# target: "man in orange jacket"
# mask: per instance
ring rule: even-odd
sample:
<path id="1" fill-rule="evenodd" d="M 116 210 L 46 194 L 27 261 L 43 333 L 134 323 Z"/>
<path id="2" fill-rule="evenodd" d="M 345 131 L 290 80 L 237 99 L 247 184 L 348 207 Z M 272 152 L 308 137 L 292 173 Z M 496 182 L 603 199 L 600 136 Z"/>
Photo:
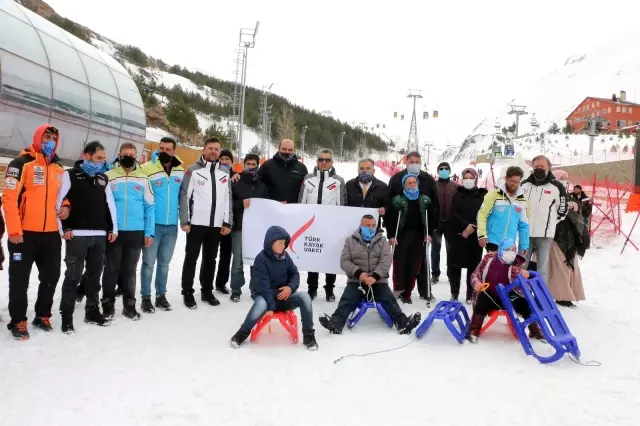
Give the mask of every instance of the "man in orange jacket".
<path id="1" fill-rule="evenodd" d="M 27 340 L 29 336 L 27 325 L 27 293 L 32 266 L 34 262 L 38 268 L 40 282 L 35 309 L 34 326 L 45 331 L 53 331 L 50 320 L 54 293 L 60 275 L 61 261 L 61 239 L 58 229 L 58 218 L 65 219 L 70 211 L 68 204 L 62 207 L 59 213 L 56 209 L 56 201 L 64 169 L 55 154 L 58 147 L 59 131 L 48 123 L 37 128 L 33 137 L 33 144 L 9 164 L 6 175 L 2 207 L 4 211 L 8 238 L 9 262 L 9 311 L 11 320 L 7 327 L 16 339 Z"/>

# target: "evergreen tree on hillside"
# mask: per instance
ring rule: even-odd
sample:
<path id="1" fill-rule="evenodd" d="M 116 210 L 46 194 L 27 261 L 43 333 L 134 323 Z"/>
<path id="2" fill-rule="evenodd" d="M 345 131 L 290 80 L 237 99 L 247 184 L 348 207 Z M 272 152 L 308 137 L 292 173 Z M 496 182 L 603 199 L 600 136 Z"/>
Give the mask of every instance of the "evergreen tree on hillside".
<path id="1" fill-rule="evenodd" d="M 222 127 L 219 127 L 215 124 L 213 124 L 207 128 L 204 133 L 205 139 L 211 137 L 217 137 L 221 142 L 224 147 L 228 147 L 229 141 L 229 136 L 228 132 L 225 132 Z"/>
<path id="2" fill-rule="evenodd" d="M 164 109 L 165 115 L 168 121 L 172 124 L 182 129 L 189 134 L 197 134 L 201 132 L 196 115 L 192 109 L 189 106 L 182 102 L 174 100 L 170 100 L 168 104 Z"/>
<path id="3" fill-rule="evenodd" d="M 129 45 L 118 45 L 116 48 L 117 54 L 122 58 L 138 66 L 146 68 L 150 66 L 151 64 L 150 58 L 139 48 L 135 46 Z"/>
<path id="4" fill-rule="evenodd" d="M 554 122 L 550 127 L 547 132 L 554 135 L 560 133 L 560 128 L 557 123 Z"/>
<path id="5" fill-rule="evenodd" d="M 567 122 L 564 128 L 563 129 L 563 133 L 567 135 L 572 134 L 573 134 L 574 130 L 571 124 L 572 123 Z"/>

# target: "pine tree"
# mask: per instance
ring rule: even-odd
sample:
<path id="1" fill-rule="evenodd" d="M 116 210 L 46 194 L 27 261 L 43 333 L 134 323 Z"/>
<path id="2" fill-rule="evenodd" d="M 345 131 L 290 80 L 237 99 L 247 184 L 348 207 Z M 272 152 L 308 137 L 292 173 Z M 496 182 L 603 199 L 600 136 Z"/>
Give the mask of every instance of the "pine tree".
<path id="1" fill-rule="evenodd" d="M 558 125 L 554 122 L 550 127 L 548 130 L 548 133 L 553 134 L 558 134 L 560 131 L 560 129 Z"/>
<path id="2" fill-rule="evenodd" d="M 178 127 L 189 134 L 197 134 L 201 132 L 196 115 L 190 107 L 184 103 L 179 101 L 171 100 L 168 105 L 164 108 L 166 119 L 172 124 Z"/>

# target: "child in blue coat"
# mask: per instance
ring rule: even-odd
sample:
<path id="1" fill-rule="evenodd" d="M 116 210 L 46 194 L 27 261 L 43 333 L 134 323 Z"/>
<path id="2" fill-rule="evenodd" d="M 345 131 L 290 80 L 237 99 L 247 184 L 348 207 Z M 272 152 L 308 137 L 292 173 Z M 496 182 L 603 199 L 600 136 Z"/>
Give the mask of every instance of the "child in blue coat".
<path id="1" fill-rule="evenodd" d="M 310 350 L 318 350 L 318 345 L 315 338 L 313 319 L 312 304 L 310 296 L 306 293 L 297 292 L 300 281 L 299 272 L 293 261 L 285 251 L 290 241 L 290 236 L 284 229 L 278 226 L 272 226 L 266 232 L 264 242 L 264 248 L 255 258 L 253 267 L 251 285 L 254 302 L 244 322 L 231 339 L 230 345 L 236 349 L 249 337 L 251 330 L 264 315 L 269 316 L 277 311 L 282 312 L 300 308 L 303 337 L 303 344 Z"/>

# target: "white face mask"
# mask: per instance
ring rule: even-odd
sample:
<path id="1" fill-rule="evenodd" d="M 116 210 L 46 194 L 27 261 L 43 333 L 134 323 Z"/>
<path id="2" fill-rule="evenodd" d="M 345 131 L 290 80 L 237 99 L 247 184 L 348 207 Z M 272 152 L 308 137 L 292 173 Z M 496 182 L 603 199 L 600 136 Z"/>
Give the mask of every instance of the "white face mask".
<path id="1" fill-rule="evenodd" d="M 568 188 L 568 181 L 562 180 L 559 182 L 566 188 Z"/>
<path id="2" fill-rule="evenodd" d="M 420 173 L 420 164 L 409 164 L 408 163 L 407 168 L 408 173 L 412 174 L 417 175 Z"/>
<path id="3" fill-rule="evenodd" d="M 502 257 L 502 261 L 507 264 L 511 264 L 515 261 L 516 257 L 516 253 L 512 251 L 504 251 Z"/>
<path id="4" fill-rule="evenodd" d="M 475 179 L 463 179 L 463 187 L 467 189 L 472 189 L 475 185 Z"/>

